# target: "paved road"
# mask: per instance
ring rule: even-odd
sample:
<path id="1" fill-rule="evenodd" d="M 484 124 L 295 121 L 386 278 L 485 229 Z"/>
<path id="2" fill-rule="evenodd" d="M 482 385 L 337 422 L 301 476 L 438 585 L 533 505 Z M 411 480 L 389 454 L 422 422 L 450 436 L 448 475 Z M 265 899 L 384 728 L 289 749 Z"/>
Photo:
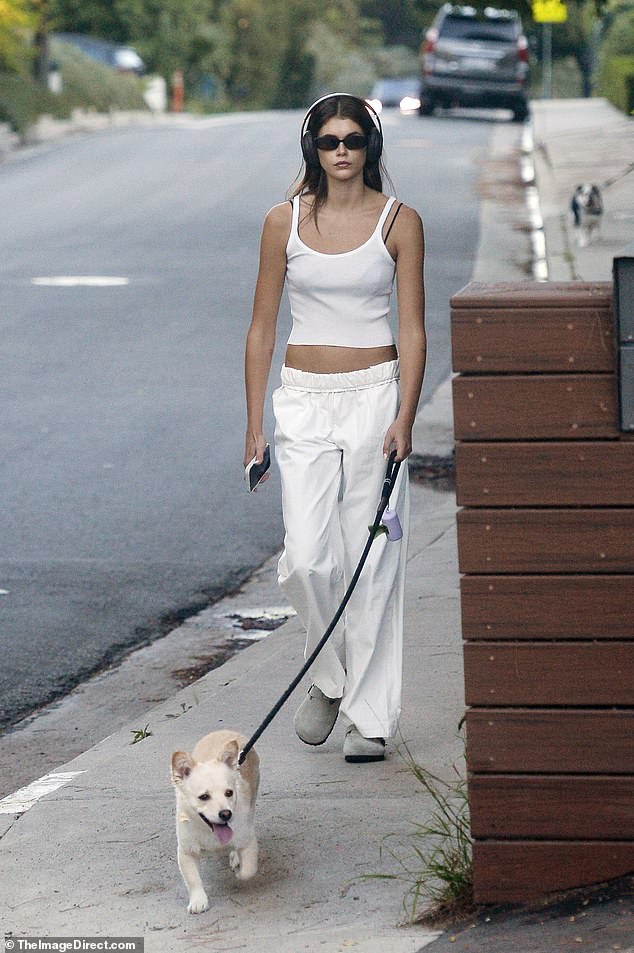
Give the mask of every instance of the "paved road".
<path id="1" fill-rule="evenodd" d="M 7 726 L 129 649 L 169 631 L 180 618 L 215 599 L 280 546 L 282 535 L 277 479 L 255 497 L 246 497 L 241 477 L 243 433 L 242 344 L 248 323 L 261 222 L 266 209 L 280 199 L 298 169 L 297 112 L 183 122 L 177 127 L 131 129 L 71 140 L 28 154 L 0 169 L 2 267 L 0 271 L 0 436 L 3 452 L 0 462 L 0 652 L 2 656 L 0 726 Z M 385 116 L 388 165 L 400 196 L 422 212 L 427 226 L 430 365 L 425 388 L 428 395 L 449 372 L 448 296 L 469 280 L 477 238 L 476 172 L 491 126 L 478 120 Z M 121 276 L 128 284 L 108 287 L 54 287 L 32 283 L 34 278 L 58 276 Z M 281 341 L 289 325 L 285 305 L 281 318 Z"/>

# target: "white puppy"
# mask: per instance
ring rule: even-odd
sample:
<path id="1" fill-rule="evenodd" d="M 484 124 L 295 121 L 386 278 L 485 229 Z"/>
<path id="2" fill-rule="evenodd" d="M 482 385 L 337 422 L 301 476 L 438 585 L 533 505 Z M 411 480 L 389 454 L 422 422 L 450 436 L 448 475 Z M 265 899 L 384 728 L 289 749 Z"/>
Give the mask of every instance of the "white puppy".
<path id="1" fill-rule="evenodd" d="M 208 909 L 209 901 L 200 876 L 199 865 L 201 855 L 226 846 L 230 848 L 229 862 L 238 879 L 246 880 L 256 875 L 258 864 L 258 848 L 254 826 L 255 801 L 259 784 L 259 759 L 254 749 L 250 750 L 242 765 L 238 768 L 238 755 L 248 739 L 233 731 L 222 730 L 208 734 L 197 743 L 191 755 L 181 751 L 174 752 L 171 761 L 172 780 L 175 786 L 177 815 L 178 864 L 189 892 L 188 913 L 199 913 Z"/>

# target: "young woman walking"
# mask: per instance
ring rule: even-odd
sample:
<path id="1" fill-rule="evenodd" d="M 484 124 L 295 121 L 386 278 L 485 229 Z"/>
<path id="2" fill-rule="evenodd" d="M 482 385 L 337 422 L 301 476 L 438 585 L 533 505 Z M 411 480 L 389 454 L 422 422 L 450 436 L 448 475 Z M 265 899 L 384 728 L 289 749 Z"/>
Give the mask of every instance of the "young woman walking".
<path id="1" fill-rule="evenodd" d="M 269 210 L 264 223 L 252 320 L 247 338 L 245 363 L 247 423 L 244 463 L 262 459 L 267 440 L 263 432 L 263 407 L 276 336 L 277 317 L 283 288 L 287 283 L 292 321 L 279 388 L 274 393 L 275 453 L 281 476 L 285 542 L 278 568 L 279 582 L 306 629 L 306 656 L 311 652 L 334 615 L 359 558 L 380 497 L 387 457 L 393 449 L 401 462 L 411 453 L 412 431 L 424 373 L 426 351 L 423 278 L 424 244 L 422 223 L 416 211 L 383 194 L 382 163 L 383 136 L 379 116 L 361 98 L 335 93 L 314 103 L 302 123 L 301 144 L 305 165 L 303 177 L 290 200 Z M 399 513 L 404 535 L 398 543 L 377 538 L 342 620 L 310 670 L 312 685 L 294 718 L 295 731 L 305 744 L 320 745 L 329 737 L 339 713 L 348 721 L 343 752 L 347 762 L 383 760 L 386 739 L 396 734 L 401 707 L 403 606 L 409 505 L 407 467 L 402 466 L 389 505 Z M 387 320 L 394 277 L 397 282 L 398 350 Z"/>

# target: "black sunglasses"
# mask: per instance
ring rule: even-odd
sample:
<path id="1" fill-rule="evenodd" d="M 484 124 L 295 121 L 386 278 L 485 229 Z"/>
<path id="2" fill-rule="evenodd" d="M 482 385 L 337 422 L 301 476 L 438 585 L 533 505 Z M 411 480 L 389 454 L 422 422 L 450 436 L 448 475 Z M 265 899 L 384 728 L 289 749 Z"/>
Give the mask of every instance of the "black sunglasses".
<path id="1" fill-rule="evenodd" d="M 357 133 L 351 133 L 341 139 L 334 135 L 326 135 L 320 136 L 315 139 L 315 144 L 318 150 L 327 151 L 335 151 L 342 142 L 347 150 L 358 150 L 366 148 L 368 143 L 367 135 Z"/>

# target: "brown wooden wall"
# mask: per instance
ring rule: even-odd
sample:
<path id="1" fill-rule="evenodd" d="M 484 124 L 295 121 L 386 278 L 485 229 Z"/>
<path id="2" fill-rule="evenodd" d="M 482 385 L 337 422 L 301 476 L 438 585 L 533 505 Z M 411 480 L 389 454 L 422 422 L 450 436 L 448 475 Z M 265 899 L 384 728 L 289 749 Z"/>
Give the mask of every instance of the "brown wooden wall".
<path id="1" fill-rule="evenodd" d="M 525 901 L 558 890 L 597 882 L 634 871 L 634 439 L 618 432 L 617 363 L 610 283 L 528 283 L 471 284 L 452 299 L 453 384 L 458 512 L 458 536 L 467 713 L 467 753 L 476 899 L 480 902 Z"/>

